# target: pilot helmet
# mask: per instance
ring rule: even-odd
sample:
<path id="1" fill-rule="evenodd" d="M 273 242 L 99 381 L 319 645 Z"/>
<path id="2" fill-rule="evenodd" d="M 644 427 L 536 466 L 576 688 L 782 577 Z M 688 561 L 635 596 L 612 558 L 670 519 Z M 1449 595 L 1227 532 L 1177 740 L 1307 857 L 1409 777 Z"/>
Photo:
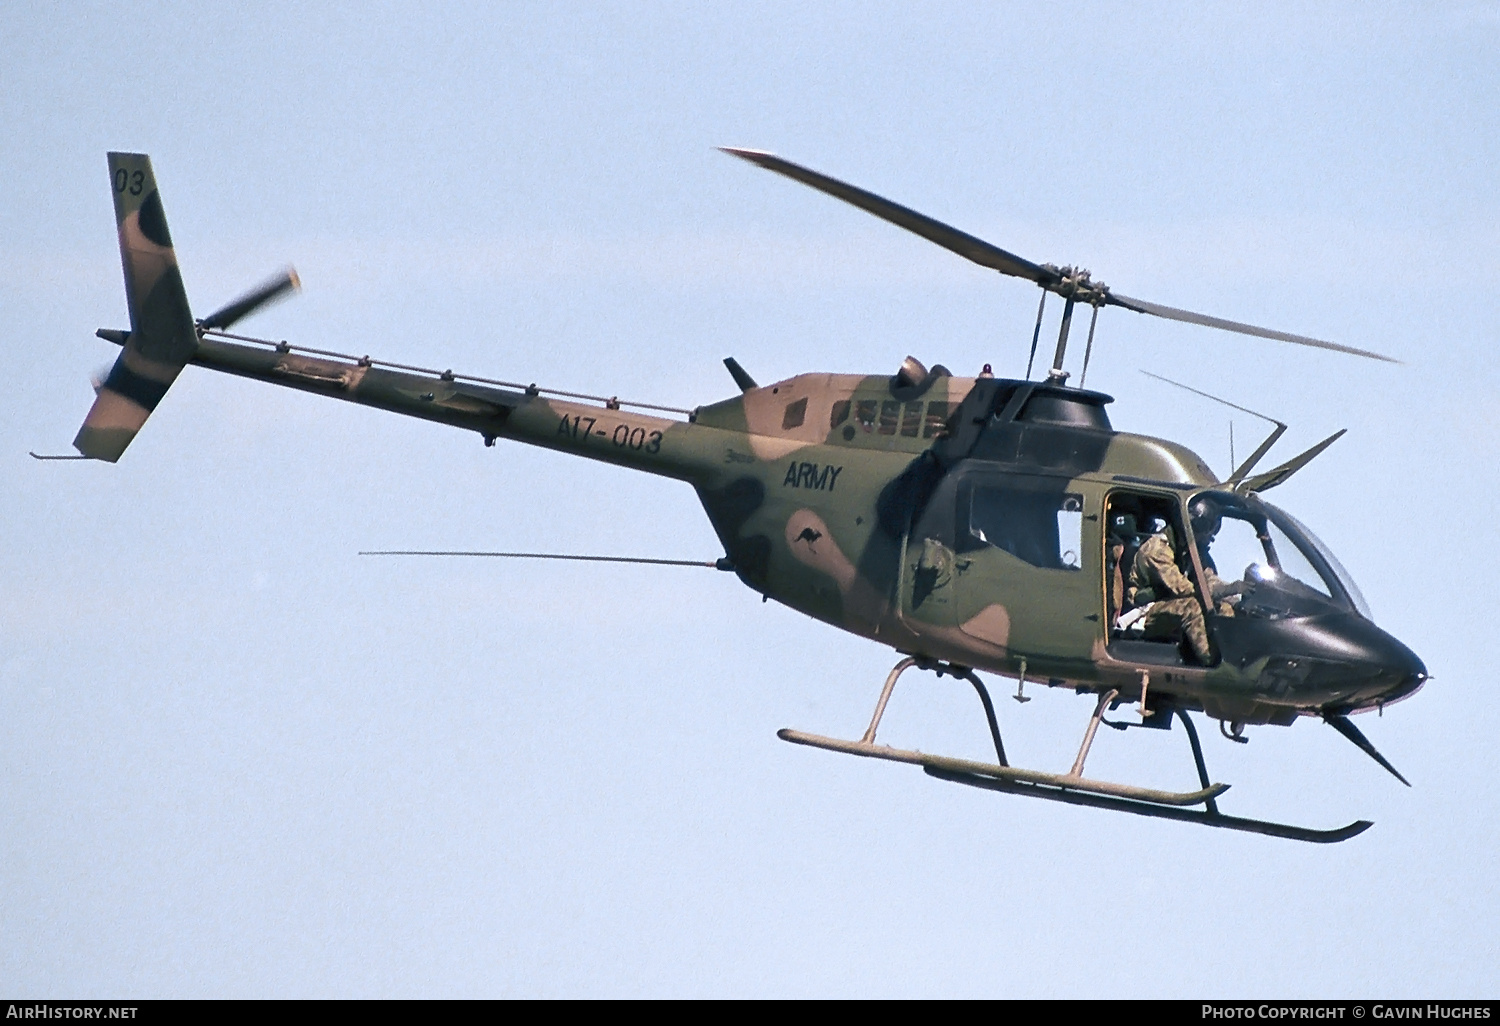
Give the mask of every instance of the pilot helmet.
<path id="1" fill-rule="evenodd" d="M 1216 501 L 1206 496 L 1198 496 L 1189 505 L 1190 522 L 1195 536 L 1201 544 L 1215 537 L 1219 530 L 1222 520 L 1222 509 Z"/>

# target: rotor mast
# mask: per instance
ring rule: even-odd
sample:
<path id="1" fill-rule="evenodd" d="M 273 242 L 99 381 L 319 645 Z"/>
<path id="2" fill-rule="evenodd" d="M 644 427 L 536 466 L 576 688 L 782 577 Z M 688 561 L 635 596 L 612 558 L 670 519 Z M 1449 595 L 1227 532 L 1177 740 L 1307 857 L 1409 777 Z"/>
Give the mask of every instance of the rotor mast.
<path id="1" fill-rule="evenodd" d="M 1106 302 L 1109 291 L 1105 283 L 1093 281 L 1087 269 L 1075 269 L 1070 266 L 1058 268 L 1049 264 L 1041 266 L 1057 275 L 1053 283 L 1043 282 L 1038 283 L 1044 291 L 1053 291 L 1063 296 L 1065 301 L 1053 363 L 1047 378 L 1049 384 L 1064 385 L 1069 374 L 1063 369 L 1075 303 L 1081 301 L 1093 307 L 1096 317 L 1098 308 Z"/>

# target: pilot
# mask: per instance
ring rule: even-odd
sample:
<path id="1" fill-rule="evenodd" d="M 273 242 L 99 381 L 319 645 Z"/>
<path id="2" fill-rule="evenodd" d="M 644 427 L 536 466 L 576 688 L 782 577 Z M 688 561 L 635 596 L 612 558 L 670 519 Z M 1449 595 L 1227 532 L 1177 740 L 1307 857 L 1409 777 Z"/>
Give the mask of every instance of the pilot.
<path id="1" fill-rule="evenodd" d="M 1179 547 L 1174 527 L 1163 520 L 1161 528 L 1142 544 L 1135 557 L 1126 596 L 1132 606 L 1146 606 L 1146 614 L 1142 625 L 1143 637 L 1149 640 L 1168 640 L 1180 629 L 1187 640 L 1197 661 L 1205 666 L 1211 664 L 1212 658 L 1202 608 L 1191 580 L 1179 567 Z"/>
<path id="2" fill-rule="evenodd" d="M 1241 581 L 1226 582 L 1219 577 L 1214 561 L 1210 553 L 1210 547 L 1222 525 L 1222 510 L 1218 503 L 1206 496 L 1198 496 L 1189 506 L 1189 518 L 1211 598 L 1219 615 L 1230 616 L 1234 614 L 1233 602 L 1243 591 L 1245 586 Z"/>

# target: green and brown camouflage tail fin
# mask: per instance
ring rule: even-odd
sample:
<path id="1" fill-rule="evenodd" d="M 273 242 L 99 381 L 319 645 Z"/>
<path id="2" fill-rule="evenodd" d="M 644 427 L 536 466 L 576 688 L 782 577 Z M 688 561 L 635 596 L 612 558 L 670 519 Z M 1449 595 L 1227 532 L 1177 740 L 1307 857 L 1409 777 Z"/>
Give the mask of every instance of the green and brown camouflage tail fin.
<path id="1" fill-rule="evenodd" d="M 78 452 L 95 459 L 116 463 L 198 347 L 198 336 L 185 293 L 149 157 L 143 154 L 109 153 L 108 158 L 131 326 L 121 354 L 98 389 L 97 397 L 73 443 Z"/>

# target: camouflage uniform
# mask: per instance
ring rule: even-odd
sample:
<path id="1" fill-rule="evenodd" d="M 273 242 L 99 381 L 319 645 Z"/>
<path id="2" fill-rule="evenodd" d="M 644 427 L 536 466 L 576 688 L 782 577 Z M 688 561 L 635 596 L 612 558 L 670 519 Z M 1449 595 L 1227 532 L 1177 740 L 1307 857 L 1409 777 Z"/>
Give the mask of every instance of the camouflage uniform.
<path id="1" fill-rule="evenodd" d="M 1217 614 L 1223 616 L 1234 616 L 1234 605 L 1228 600 L 1230 596 L 1239 595 L 1239 587 L 1237 583 L 1225 582 L 1217 573 L 1214 567 L 1205 561 L 1203 567 L 1204 574 L 1209 590 L 1209 594 L 1215 604 Z"/>
<path id="2" fill-rule="evenodd" d="M 1208 666 L 1212 661 L 1202 608 L 1191 580 L 1178 568 L 1172 528 L 1168 527 L 1142 544 L 1134 560 L 1128 594 L 1133 605 L 1150 596 L 1149 610 L 1143 624 L 1143 634 L 1147 639 L 1169 637 L 1180 628 L 1189 643 L 1198 662 Z"/>

